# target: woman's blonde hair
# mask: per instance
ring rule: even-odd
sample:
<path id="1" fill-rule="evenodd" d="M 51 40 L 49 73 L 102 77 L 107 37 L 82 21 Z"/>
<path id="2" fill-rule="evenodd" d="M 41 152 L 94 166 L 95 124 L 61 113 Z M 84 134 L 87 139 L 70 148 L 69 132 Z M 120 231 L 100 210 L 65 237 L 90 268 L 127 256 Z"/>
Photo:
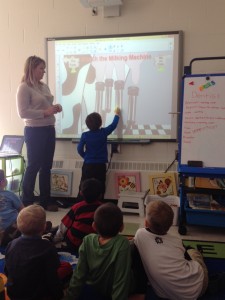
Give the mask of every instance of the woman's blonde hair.
<path id="1" fill-rule="evenodd" d="M 18 215 L 17 220 L 17 226 L 20 232 L 25 235 L 32 236 L 40 235 L 44 232 L 46 224 L 46 213 L 44 209 L 39 205 L 34 204 L 26 207 L 22 209 Z"/>
<path id="2" fill-rule="evenodd" d="M 37 56 L 31 56 L 29 57 L 28 57 L 25 63 L 24 68 L 24 74 L 21 81 L 24 82 L 25 82 L 30 86 L 34 86 L 35 84 L 35 80 L 33 74 L 34 69 L 40 64 L 42 63 L 46 66 L 45 60 Z"/>
<path id="3" fill-rule="evenodd" d="M 153 232 L 160 235 L 166 234 L 170 227 L 171 227 L 173 223 L 174 213 L 171 207 L 165 202 L 161 200 L 154 200 L 156 201 L 152 201 L 147 205 L 146 210 L 146 219 L 149 224 L 149 229 Z"/>

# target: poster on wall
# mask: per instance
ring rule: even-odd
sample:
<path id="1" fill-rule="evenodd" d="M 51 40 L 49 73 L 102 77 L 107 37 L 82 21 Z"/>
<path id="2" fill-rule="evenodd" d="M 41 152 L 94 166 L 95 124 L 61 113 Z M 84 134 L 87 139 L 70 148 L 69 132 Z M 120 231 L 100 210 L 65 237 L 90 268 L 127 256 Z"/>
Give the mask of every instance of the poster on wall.
<path id="1" fill-rule="evenodd" d="M 150 182 L 150 194 L 161 196 L 177 195 L 177 188 L 175 178 L 175 174 L 173 173 L 157 173 L 149 176 Z"/>
<path id="2" fill-rule="evenodd" d="M 116 173 L 115 176 L 115 182 L 117 194 L 124 192 L 130 191 L 133 192 L 140 192 L 140 173 L 138 172 L 122 172 L 120 173 Z"/>
<path id="3" fill-rule="evenodd" d="M 73 172 L 69 170 L 57 169 L 52 169 L 51 172 L 51 196 L 70 196 L 72 192 L 72 180 Z"/>

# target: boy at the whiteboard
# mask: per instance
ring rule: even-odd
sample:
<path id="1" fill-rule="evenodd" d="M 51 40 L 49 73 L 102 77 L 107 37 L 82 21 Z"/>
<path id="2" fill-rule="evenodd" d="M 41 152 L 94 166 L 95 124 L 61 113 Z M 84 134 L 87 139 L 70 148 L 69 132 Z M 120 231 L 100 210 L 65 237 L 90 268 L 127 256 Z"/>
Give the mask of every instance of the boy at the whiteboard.
<path id="1" fill-rule="evenodd" d="M 102 194 L 104 199 L 105 188 L 106 174 L 106 165 L 108 162 L 107 137 L 115 130 L 118 124 L 120 115 L 120 109 L 116 107 L 114 119 L 111 124 L 106 127 L 101 128 L 102 124 L 102 118 L 100 114 L 96 112 L 94 112 L 88 115 L 85 121 L 89 131 L 82 133 L 80 141 L 77 146 L 77 150 L 80 155 L 84 160 L 82 168 L 82 174 L 79 189 L 79 193 L 77 198 L 77 202 L 82 200 L 82 195 L 80 195 L 80 190 L 81 184 L 85 179 L 94 178 L 98 179 L 102 184 Z"/>

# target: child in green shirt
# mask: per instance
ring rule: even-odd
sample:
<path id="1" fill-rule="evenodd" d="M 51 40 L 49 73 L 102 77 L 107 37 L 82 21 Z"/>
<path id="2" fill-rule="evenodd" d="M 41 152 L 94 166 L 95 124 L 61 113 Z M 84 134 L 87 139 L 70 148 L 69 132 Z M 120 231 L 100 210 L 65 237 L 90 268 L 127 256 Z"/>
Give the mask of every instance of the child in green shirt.
<path id="1" fill-rule="evenodd" d="M 91 290 L 92 299 L 98 299 L 127 300 L 131 289 L 131 263 L 130 244 L 127 238 L 119 234 L 123 229 L 123 216 L 121 211 L 114 203 L 106 203 L 99 206 L 95 212 L 93 226 L 98 234 L 90 234 L 84 238 L 83 242 L 79 250 L 79 261 L 74 271 L 64 300 L 85 299 L 89 299 L 87 293 Z M 96 298 L 92 295 L 96 294 Z"/>

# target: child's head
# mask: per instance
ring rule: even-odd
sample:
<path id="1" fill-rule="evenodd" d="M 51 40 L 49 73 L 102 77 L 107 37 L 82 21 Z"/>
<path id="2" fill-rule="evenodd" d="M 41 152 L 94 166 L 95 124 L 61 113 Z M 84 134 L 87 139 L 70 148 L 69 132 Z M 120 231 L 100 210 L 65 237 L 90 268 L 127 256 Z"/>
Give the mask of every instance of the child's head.
<path id="1" fill-rule="evenodd" d="M 102 194 L 103 186 L 102 188 L 102 183 L 98 180 L 94 178 L 90 178 L 83 181 L 81 185 L 81 193 L 83 196 L 86 202 L 90 203 L 97 200 L 101 198 Z"/>
<path id="2" fill-rule="evenodd" d="M 46 223 L 46 214 L 44 208 L 39 205 L 34 204 L 26 207 L 21 210 L 18 215 L 17 220 L 17 226 L 20 232 L 25 235 L 32 236 L 37 236 L 42 235 L 45 229 Z"/>
<path id="3" fill-rule="evenodd" d="M 88 130 L 94 131 L 98 130 L 102 125 L 102 119 L 100 114 L 96 112 L 94 112 L 92 113 L 87 116 L 85 121 L 87 126 L 90 129 Z"/>
<path id="4" fill-rule="evenodd" d="M 166 202 L 159 200 L 154 200 L 156 201 L 152 201 L 147 205 L 146 210 L 146 218 L 145 225 L 154 233 L 161 235 L 166 234 L 169 229 L 172 225 L 173 223 L 174 213 L 172 209 Z"/>
<path id="5" fill-rule="evenodd" d="M 5 188 L 7 184 L 7 180 L 6 179 L 4 170 L 0 169 L 0 189 L 1 189 Z"/>
<path id="6" fill-rule="evenodd" d="M 93 223 L 94 228 L 99 235 L 105 238 L 110 238 L 115 236 L 120 232 L 123 230 L 123 215 L 119 207 L 116 205 L 112 203 L 108 202 L 103 204 L 99 206 L 95 212 L 94 217 L 94 225 Z"/>

